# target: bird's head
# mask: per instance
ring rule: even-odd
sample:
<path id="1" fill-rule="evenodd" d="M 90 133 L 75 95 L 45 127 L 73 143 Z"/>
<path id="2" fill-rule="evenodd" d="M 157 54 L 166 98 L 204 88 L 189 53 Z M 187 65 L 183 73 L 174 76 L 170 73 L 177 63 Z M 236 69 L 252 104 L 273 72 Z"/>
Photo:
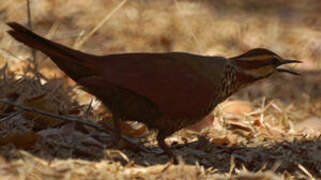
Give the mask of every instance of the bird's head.
<path id="1" fill-rule="evenodd" d="M 261 48 L 257 48 L 249 51 L 239 56 L 228 58 L 231 60 L 232 64 L 236 66 L 238 70 L 245 74 L 250 76 L 256 80 L 260 79 L 265 78 L 271 75 L 275 72 L 282 72 L 289 73 L 295 75 L 299 75 L 298 73 L 285 69 L 280 68 L 278 67 L 285 64 L 294 63 L 301 63 L 301 61 L 284 59 L 279 56 L 273 52 L 269 50 Z"/>

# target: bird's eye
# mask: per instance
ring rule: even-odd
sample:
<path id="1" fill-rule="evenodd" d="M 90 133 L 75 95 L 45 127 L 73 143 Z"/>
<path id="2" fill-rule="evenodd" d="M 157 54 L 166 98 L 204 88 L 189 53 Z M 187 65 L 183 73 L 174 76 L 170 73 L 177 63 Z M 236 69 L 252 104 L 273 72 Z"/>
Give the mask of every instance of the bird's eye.
<path id="1" fill-rule="evenodd" d="M 272 57 L 272 63 L 275 64 L 279 64 L 280 60 L 279 62 L 279 59 L 274 57 L 273 59 Z"/>

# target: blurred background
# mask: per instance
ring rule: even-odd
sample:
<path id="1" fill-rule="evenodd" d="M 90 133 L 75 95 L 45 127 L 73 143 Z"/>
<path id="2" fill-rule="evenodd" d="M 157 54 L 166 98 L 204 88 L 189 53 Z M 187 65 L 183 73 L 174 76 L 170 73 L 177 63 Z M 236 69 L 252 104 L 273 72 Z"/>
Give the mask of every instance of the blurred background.
<path id="1" fill-rule="evenodd" d="M 37 1 L 31 0 L 31 13 L 32 29 L 38 33 L 58 42 L 90 53 L 99 54 L 130 52 L 156 52 L 183 51 L 207 55 L 214 55 L 230 57 L 238 55 L 243 52 L 252 48 L 262 47 L 270 49 L 283 57 L 303 60 L 304 63 L 295 67 L 305 69 L 320 69 L 321 55 L 321 18 L 320 14 L 321 2 L 317 0 L 310 0 L 306 1 L 296 0 L 289 1 L 281 0 L 262 1 L 248 0 L 241 1 L 235 0 L 202 0 L 198 1 L 186 0 L 135 0 L 127 1 L 111 0 L 45 0 Z M 26 47 L 16 42 L 6 34 L 7 27 L 4 22 L 15 21 L 26 25 L 28 21 L 26 0 L 7 0 L 0 3 L 0 57 L 2 61 L 17 61 L 30 57 L 30 52 Z M 94 28 L 98 29 L 86 41 L 81 42 Z M 47 65 L 48 61 L 40 61 L 40 66 Z"/>

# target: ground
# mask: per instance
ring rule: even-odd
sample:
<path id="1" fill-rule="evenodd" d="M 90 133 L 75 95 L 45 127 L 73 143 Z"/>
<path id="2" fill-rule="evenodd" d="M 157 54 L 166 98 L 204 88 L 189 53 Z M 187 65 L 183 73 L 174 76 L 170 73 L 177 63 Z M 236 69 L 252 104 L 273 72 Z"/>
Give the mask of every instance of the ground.
<path id="1" fill-rule="evenodd" d="M 301 76 L 278 74 L 239 91 L 221 104 L 201 123 L 178 132 L 166 139 L 173 151 L 179 158 L 179 165 L 173 165 L 166 155 L 158 154 L 154 131 L 149 131 L 144 125 L 133 122 L 123 123 L 122 127 L 126 136 L 150 151 L 146 152 L 133 147 L 124 141 L 116 145 L 112 142 L 113 136 L 107 131 L 101 131 L 83 124 L 41 115 L 35 112 L 27 112 L 11 105 L 0 104 L 0 173 L 2 178 L 11 179 L 180 179 L 311 179 L 321 178 L 321 65 L 321 18 L 319 14 L 321 3 L 315 0 L 308 3 L 297 0 L 291 2 L 276 0 L 267 2 L 255 1 L 190 1 L 186 0 L 168 1 L 143 1 L 91 0 L 44 0 L 36 3 L 31 0 L 31 18 L 34 31 L 53 40 L 89 53 L 98 54 L 133 52 L 157 52 L 182 51 L 206 55 L 235 56 L 252 48 L 261 47 L 268 48 L 285 58 L 302 60 L 304 64 L 290 67 L 301 73 Z M 36 54 L 37 63 L 31 62 L 33 58 L 29 49 L 13 40 L 5 31 L 9 29 L 4 22 L 15 21 L 27 25 L 26 1 L 9 0 L 0 4 L 0 60 L 3 67 L 0 76 L 1 99 L 55 114 L 61 117 L 75 117 L 100 125 L 107 124 L 111 126 L 112 115 L 93 97 L 83 92 L 48 59 L 40 53 Z"/>

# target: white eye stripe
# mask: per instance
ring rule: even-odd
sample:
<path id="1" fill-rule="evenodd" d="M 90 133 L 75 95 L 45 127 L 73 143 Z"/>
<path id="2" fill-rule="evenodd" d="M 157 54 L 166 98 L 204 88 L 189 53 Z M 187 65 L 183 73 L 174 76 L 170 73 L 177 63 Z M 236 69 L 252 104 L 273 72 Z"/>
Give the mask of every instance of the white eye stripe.
<path id="1" fill-rule="evenodd" d="M 274 68 L 270 66 L 265 66 L 260 68 L 254 69 L 252 69 L 245 72 L 253 76 L 258 77 L 265 76 L 271 73 L 272 73 Z"/>

